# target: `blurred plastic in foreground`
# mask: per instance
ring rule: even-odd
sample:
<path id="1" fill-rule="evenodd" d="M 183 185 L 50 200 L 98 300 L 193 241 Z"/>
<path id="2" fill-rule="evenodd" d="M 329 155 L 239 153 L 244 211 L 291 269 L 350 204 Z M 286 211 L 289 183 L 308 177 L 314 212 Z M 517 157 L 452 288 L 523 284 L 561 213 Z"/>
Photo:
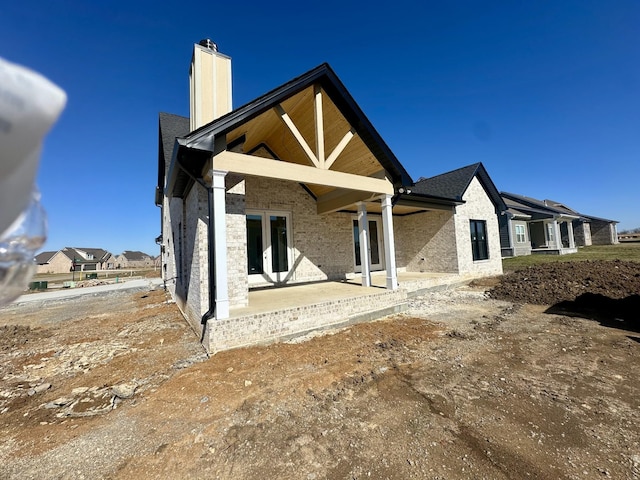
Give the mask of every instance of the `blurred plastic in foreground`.
<path id="1" fill-rule="evenodd" d="M 44 137 L 58 118 L 66 103 L 66 94 L 58 87 L 38 73 L 0 58 L 0 305 L 10 302 L 24 292 L 36 269 L 34 259 L 36 252 L 44 245 L 47 230 L 45 213 L 40 203 L 40 195 L 34 184 Z"/>

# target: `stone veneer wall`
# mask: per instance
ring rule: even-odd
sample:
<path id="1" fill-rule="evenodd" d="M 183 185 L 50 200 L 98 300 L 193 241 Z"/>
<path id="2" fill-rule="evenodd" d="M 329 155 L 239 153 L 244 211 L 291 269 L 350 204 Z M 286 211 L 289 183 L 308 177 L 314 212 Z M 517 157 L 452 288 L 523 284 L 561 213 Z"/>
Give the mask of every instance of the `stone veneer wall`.
<path id="1" fill-rule="evenodd" d="M 345 274 L 354 271 L 354 260 L 351 221 L 352 215 L 345 213 L 337 213 L 318 215 L 316 202 L 302 186 L 296 183 L 278 180 L 253 177 L 246 177 L 246 210 L 273 210 L 291 212 L 291 238 L 293 249 L 292 274 L 286 283 L 313 281 L 345 278 Z"/>
<path id="2" fill-rule="evenodd" d="M 494 275 L 502 273 L 502 261 L 498 220 L 494 205 L 479 181 L 474 177 L 462 198 L 466 203 L 456 207 L 455 223 L 457 252 L 459 269 L 458 273 L 465 275 Z M 489 259 L 480 261 L 473 261 L 470 233 L 470 220 L 485 220 L 487 229 L 488 254 Z"/>
<path id="3" fill-rule="evenodd" d="M 574 232 L 574 238 L 576 246 L 590 246 L 592 243 L 591 239 L 591 235 L 590 224 L 579 220 L 573 220 L 572 224 Z"/>
<path id="4" fill-rule="evenodd" d="M 455 229 L 453 211 L 434 210 L 411 215 L 393 217 L 397 268 L 404 268 L 409 272 L 433 272 L 456 273 L 458 269 Z"/>
<path id="5" fill-rule="evenodd" d="M 618 243 L 617 234 L 617 229 L 615 225 L 609 222 L 594 220 L 590 220 L 592 245 L 609 245 Z"/>

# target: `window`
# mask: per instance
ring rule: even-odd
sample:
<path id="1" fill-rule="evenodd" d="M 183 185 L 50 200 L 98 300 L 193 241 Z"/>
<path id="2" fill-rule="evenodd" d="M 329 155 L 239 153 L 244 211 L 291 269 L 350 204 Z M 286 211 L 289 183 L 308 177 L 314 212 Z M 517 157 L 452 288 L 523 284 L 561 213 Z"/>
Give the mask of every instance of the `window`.
<path id="1" fill-rule="evenodd" d="M 486 234 L 486 221 L 482 220 L 470 220 L 470 224 L 471 240 L 473 260 L 475 261 L 488 259 L 488 250 Z"/>
<path id="2" fill-rule="evenodd" d="M 525 243 L 526 241 L 525 226 L 523 225 L 515 225 L 516 244 L 517 243 Z"/>
<path id="3" fill-rule="evenodd" d="M 554 225 L 552 224 L 547 224 L 547 241 L 550 243 L 554 242 Z"/>

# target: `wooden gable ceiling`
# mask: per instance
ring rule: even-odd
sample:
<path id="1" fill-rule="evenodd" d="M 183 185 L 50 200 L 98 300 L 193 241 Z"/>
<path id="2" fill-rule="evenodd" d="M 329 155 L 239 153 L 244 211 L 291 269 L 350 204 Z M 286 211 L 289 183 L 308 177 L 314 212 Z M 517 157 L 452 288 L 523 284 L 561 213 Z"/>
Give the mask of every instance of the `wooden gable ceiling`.
<path id="1" fill-rule="evenodd" d="M 316 132 L 321 131 L 324 135 L 324 151 L 327 158 L 334 151 L 353 128 L 328 95 L 320 88 L 322 104 L 322 129 L 316 129 L 316 110 L 314 104 L 315 93 L 314 86 L 311 85 L 281 102 L 280 107 L 289 117 L 313 153 L 318 157 Z M 244 135 L 243 153 L 249 153 L 262 145 L 268 147 L 279 160 L 313 167 L 313 163 L 291 130 L 285 123 L 276 109 L 269 109 L 227 133 L 227 143 L 231 143 Z M 330 170 L 364 176 L 380 177 L 384 175 L 383 167 L 356 132 L 330 167 Z M 330 186 L 306 185 L 317 198 L 333 190 Z"/>

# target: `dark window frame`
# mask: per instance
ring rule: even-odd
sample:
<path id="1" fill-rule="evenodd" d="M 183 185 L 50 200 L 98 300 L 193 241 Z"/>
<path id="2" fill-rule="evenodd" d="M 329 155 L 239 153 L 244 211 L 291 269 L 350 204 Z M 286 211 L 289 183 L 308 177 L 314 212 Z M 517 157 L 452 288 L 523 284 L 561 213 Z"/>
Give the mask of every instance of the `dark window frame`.
<path id="1" fill-rule="evenodd" d="M 470 220 L 470 232 L 472 252 L 473 261 L 481 261 L 489 259 L 489 251 L 488 246 L 486 220 Z"/>

